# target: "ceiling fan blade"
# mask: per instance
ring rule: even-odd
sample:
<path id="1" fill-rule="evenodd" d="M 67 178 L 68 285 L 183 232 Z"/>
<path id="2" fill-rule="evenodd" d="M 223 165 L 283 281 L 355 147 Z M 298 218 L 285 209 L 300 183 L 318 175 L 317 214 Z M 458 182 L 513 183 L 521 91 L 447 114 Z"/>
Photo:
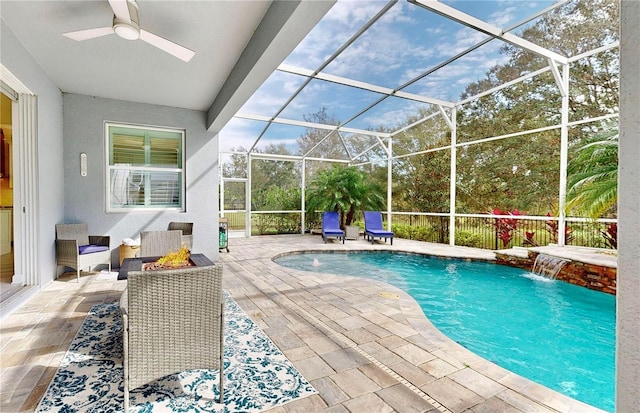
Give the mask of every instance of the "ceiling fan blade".
<path id="1" fill-rule="evenodd" d="M 107 27 L 103 27 L 99 28 L 76 31 L 71 32 L 63 33 L 63 35 L 74 40 L 79 41 L 87 40 L 96 38 L 108 35 L 114 33 L 113 27 L 109 26 Z"/>
<path id="2" fill-rule="evenodd" d="M 109 0 L 109 3 L 116 17 L 117 18 L 125 22 L 131 22 L 131 17 L 129 7 L 129 0 Z"/>
<path id="3" fill-rule="evenodd" d="M 195 52 L 171 41 L 165 39 L 152 33 L 148 32 L 144 30 L 140 30 L 140 39 L 188 63 L 192 59 L 195 54 Z"/>

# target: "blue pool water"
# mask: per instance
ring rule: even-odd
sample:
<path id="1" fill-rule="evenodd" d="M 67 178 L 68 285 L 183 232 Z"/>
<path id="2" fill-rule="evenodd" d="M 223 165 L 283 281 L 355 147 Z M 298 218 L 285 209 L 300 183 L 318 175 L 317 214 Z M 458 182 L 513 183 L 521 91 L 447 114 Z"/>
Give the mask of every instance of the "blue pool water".
<path id="1" fill-rule="evenodd" d="M 615 297 L 558 281 L 552 281 L 515 268 L 488 263 L 388 252 L 359 252 L 355 253 L 309 253 L 284 256 L 274 260 L 280 265 L 301 270 L 367 277 L 388 283 L 406 291 L 419 303 L 424 313 L 435 326 L 448 336 L 482 357 L 516 373 L 578 400 L 608 411 L 614 411 L 615 337 Z"/>

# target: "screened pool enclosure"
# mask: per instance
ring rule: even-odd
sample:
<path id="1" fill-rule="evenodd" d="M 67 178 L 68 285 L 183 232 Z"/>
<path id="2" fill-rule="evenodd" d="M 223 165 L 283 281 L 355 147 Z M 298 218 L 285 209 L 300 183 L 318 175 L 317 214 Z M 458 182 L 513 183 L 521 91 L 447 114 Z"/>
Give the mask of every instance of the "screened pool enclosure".
<path id="1" fill-rule="evenodd" d="M 401 236 L 429 241 L 496 249 L 516 245 L 580 245 L 615 248 L 616 206 L 607 209 L 595 220 L 567 208 L 568 193 L 573 185 L 580 149 L 600 141 L 617 142 L 618 91 L 618 2 L 609 0 L 537 1 L 408 1 L 339 1 L 278 68 L 220 133 L 220 215 L 228 218 L 230 229 L 254 233 L 304 232 L 317 228 L 318 211 L 306 211 L 306 191 L 320 170 L 335 164 L 356 166 L 384 188 L 386 226 Z"/>

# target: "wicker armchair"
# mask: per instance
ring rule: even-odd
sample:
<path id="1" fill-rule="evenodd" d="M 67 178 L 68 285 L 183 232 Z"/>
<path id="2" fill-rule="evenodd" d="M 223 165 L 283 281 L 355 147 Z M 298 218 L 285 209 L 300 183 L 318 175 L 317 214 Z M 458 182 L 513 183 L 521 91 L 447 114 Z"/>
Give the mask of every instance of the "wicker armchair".
<path id="1" fill-rule="evenodd" d="M 187 247 L 191 252 L 193 243 L 193 222 L 170 222 L 168 226 L 168 230 L 182 230 L 182 241 Z"/>
<path id="2" fill-rule="evenodd" d="M 182 230 L 171 230 L 169 231 L 144 231 L 140 233 L 141 242 L 140 245 L 140 257 L 150 257 L 163 256 L 171 252 L 176 252 L 180 250 L 182 246 Z"/>
<path id="3" fill-rule="evenodd" d="M 120 302 L 123 326 L 124 399 L 126 412 L 129 407 L 129 391 L 171 374 L 191 369 L 219 369 L 220 404 L 223 402 L 223 325 L 222 264 L 211 266 L 193 267 L 171 270 L 129 272 L 127 285 Z"/>
<path id="4" fill-rule="evenodd" d="M 64 266 L 76 270 L 77 274 L 77 279 L 79 282 L 81 269 L 88 267 L 91 271 L 91 267 L 100 264 L 107 264 L 110 272 L 111 267 L 110 237 L 106 236 L 88 235 L 88 226 L 85 222 L 76 224 L 58 224 L 55 226 L 56 230 L 56 260 L 57 266 Z"/>

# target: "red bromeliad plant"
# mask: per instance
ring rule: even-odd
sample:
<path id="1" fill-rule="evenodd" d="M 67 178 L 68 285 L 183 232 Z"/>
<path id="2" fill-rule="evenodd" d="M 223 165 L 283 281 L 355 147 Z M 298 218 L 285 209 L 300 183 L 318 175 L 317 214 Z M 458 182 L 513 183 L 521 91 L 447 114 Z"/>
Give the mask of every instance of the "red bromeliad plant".
<path id="1" fill-rule="evenodd" d="M 557 245 L 558 241 L 558 233 L 559 225 L 557 220 L 547 220 L 546 223 L 546 229 L 549 233 L 551 237 L 552 242 Z M 565 243 L 572 241 L 571 229 L 565 224 Z M 551 211 L 546 214 L 547 217 L 552 217 Z"/>
<path id="2" fill-rule="evenodd" d="M 609 223 L 606 228 L 606 231 L 601 231 L 602 234 L 608 246 L 609 246 L 613 249 L 617 249 L 617 223 L 613 222 L 615 223 Z"/>
<path id="3" fill-rule="evenodd" d="M 493 224 L 495 228 L 497 238 L 501 240 L 505 249 L 513 238 L 518 227 L 520 223 L 517 218 L 506 218 L 495 218 Z M 515 216 L 524 215 L 515 208 L 513 212 L 506 211 L 502 211 L 499 209 L 494 209 L 492 212 L 493 215 L 510 215 Z"/>
<path id="4" fill-rule="evenodd" d="M 525 231 L 525 240 L 523 241 L 523 245 L 525 246 L 529 245 L 535 247 L 540 245 L 535 241 L 534 237 L 535 235 L 535 231 Z"/>

